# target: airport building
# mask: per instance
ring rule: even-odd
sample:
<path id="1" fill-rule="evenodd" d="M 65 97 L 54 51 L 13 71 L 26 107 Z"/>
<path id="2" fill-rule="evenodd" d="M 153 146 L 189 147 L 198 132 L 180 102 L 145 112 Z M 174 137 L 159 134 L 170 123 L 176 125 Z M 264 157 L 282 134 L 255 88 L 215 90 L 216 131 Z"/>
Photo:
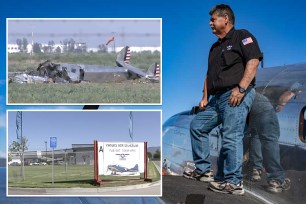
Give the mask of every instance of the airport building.
<path id="1" fill-rule="evenodd" d="M 53 150 L 45 150 L 39 151 L 41 150 L 33 151 L 25 151 L 24 154 L 25 165 L 40 165 L 51 164 L 52 162 L 52 153 L 53 151 L 54 163 L 57 165 L 65 165 L 63 164 L 72 165 L 94 165 L 94 145 L 92 144 L 72 144 L 72 148 L 62 149 L 51 151 Z M 9 153 L 10 156 L 12 160 L 9 164 L 18 165 L 22 162 L 20 162 L 20 157 L 18 153 Z"/>
<path id="2" fill-rule="evenodd" d="M 7 47 L 7 52 L 10 53 L 19 53 L 20 51 L 19 46 L 16 44 L 8 44 Z"/>

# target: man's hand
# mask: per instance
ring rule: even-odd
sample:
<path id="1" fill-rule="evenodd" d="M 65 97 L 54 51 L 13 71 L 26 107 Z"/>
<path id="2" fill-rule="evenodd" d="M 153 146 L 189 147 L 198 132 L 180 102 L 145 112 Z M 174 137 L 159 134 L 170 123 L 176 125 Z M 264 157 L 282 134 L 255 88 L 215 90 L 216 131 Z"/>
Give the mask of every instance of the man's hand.
<path id="1" fill-rule="evenodd" d="M 284 108 L 285 104 L 278 104 L 275 110 L 277 112 L 279 112 Z"/>
<path id="2" fill-rule="evenodd" d="M 199 103 L 199 109 L 204 110 L 205 110 L 208 103 L 207 99 L 202 99 Z"/>
<path id="3" fill-rule="evenodd" d="M 229 98 L 229 102 L 230 106 L 236 106 L 240 105 L 241 101 L 245 94 L 246 93 L 241 93 L 240 94 L 239 89 L 238 87 L 234 87 L 236 88 L 232 89 L 232 92 Z"/>

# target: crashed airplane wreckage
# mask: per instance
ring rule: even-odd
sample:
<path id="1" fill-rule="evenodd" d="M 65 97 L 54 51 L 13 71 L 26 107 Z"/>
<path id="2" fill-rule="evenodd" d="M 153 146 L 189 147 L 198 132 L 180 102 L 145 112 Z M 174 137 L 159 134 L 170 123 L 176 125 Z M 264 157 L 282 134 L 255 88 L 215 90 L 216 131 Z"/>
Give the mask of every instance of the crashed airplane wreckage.
<path id="1" fill-rule="evenodd" d="M 131 80 L 143 78 L 147 81 L 152 82 L 159 82 L 160 78 L 160 71 L 159 64 L 156 63 L 152 64 L 146 72 L 139 68 L 135 67 L 130 64 L 130 50 L 128 46 L 126 46 L 119 52 L 117 56 L 116 63 L 118 67 L 104 66 L 93 65 L 73 64 L 59 64 L 53 63 L 48 60 L 42 63 L 40 63 L 36 71 L 27 73 L 9 73 L 9 82 L 18 83 L 79 83 L 85 81 L 97 83 L 110 82 L 117 82 L 127 80 Z"/>

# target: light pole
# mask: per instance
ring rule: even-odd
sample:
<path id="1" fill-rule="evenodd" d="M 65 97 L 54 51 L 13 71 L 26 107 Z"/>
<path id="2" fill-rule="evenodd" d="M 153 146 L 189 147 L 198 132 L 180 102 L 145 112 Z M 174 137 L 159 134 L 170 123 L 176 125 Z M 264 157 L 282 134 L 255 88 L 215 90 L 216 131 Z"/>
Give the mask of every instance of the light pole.
<path id="1" fill-rule="evenodd" d="M 64 149 L 65 153 L 65 167 L 66 181 L 67 179 L 67 149 Z"/>
<path id="2" fill-rule="evenodd" d="M 47 141 L 45 141 L 45 146 L 46 150 L 45 152 L 46 164 L 47 162 Z"/>

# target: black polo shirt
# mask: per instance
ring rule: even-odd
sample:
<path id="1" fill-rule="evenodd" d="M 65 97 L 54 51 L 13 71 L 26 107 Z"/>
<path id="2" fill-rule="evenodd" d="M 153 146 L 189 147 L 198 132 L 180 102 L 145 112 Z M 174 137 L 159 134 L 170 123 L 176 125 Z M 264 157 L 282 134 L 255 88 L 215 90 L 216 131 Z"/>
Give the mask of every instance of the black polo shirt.
<path id="1" fill-rule="evenodd" d="M 220 39 L 215 43 L 212 46 L 209 53 L 208 65 L 207 78 L 207 86 L 208 94 L 213 95 L 217 93 L 228 89 L 234 87 L 239 84 L 244 74 L 246 64 L 249 60 L 254 59 L 258 59 L 261 61 L 263 57 L 257 42 L 256 38 L 250 33 L 246 30 L 235 30 L 234 26 L 227 34 L 223 39 Z M 254 78 L 250 85 L 255 85 L 255 78 Z"/>

